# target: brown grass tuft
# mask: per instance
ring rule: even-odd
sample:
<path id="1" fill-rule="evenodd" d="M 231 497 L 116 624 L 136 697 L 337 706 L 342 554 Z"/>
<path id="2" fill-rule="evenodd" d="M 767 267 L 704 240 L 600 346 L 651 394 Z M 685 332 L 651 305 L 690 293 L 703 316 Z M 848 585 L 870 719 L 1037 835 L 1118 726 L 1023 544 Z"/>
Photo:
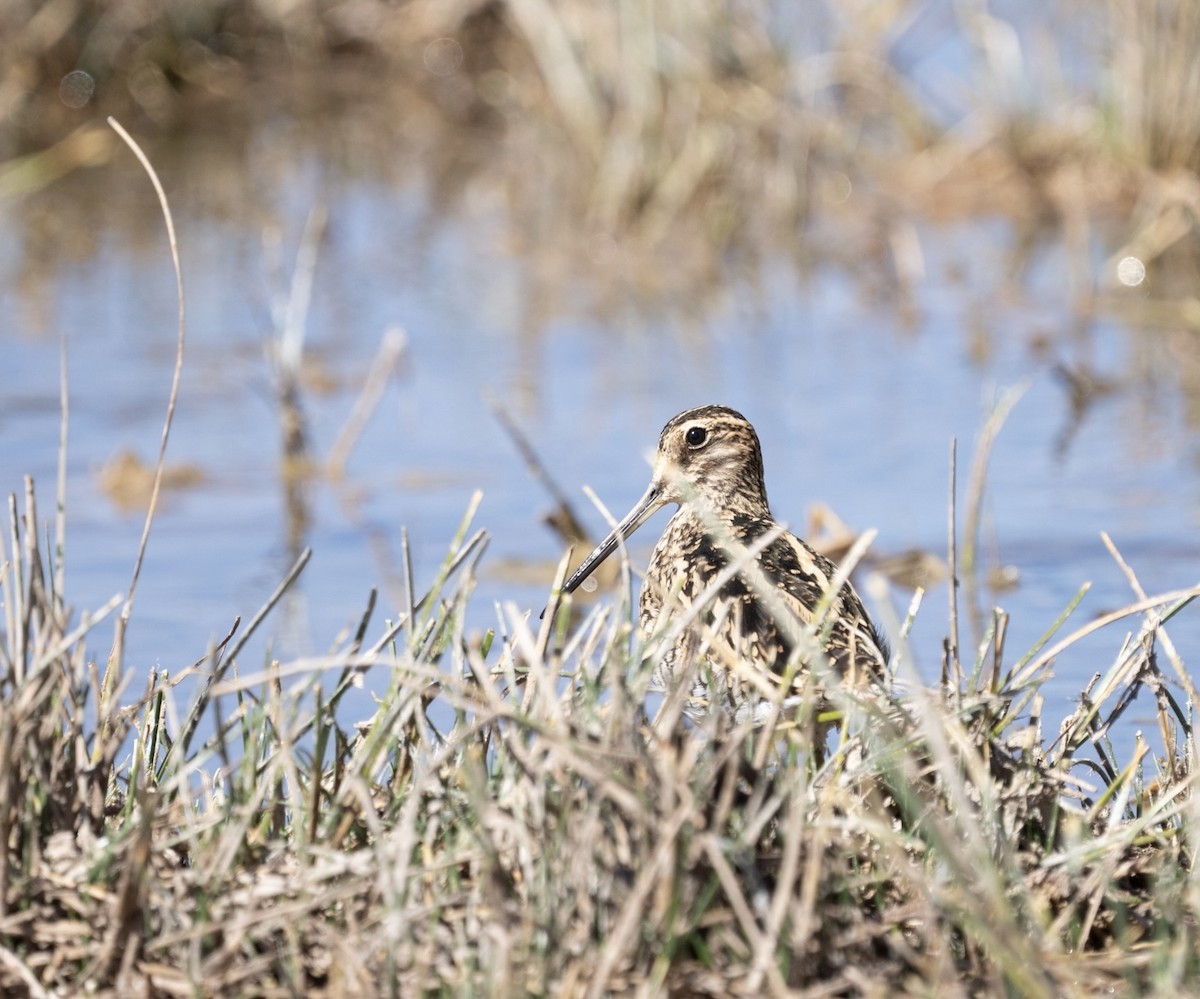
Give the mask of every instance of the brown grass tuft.
<path id="1" fill-rule="evenodd" d="M 1042 735 L 1040 693 L 1049 662 L 1030 657 L 997 673 L 977 667 L 954 689 L 865 696 L 831 689 L 840 724 L 829 753 L 813 752 L 811 719 L 708 732 L 684 724 L 661 729 L 643 715 L 645 672 L 627 652 L 628 624 L 601 608 L 568 632 L 548 623 L 538 636 L 514 607 L 504 611 L 501 636 L 469 640 L 462 625 L 482 538 L 459 532 L 434 589 L 369 649 L 361 645 L 369 622 L 330 659 L 271 665 L 262 675 L 231 680 L 236 647 L 226 643 L 185 674 L 204 680 L 181 719 L 173 707 L 185 677 L 153 676 L 145 692 L 97 719 L 97 673 L 50 587 L 30 490 L 24 517 L 14 521 L 2 576 L 7 616 L 0 690 L 0 990 L 9 995 L 93 994 L 572 994 L 964 994 L 1083 995 L 1107 988 L 1170 991 L 1197 974 L 1192 723 L 1157 664 L 1165 620 L 1197 591 L 1146 602 L 1142 629 L 1054 739 Z M 1153 759 L 1143 743 L 1125 766 L 1105 752 L 1103 738 L 1137 688 L 1151 691 L 1169 750 Z M 345 719 L 341 698 L 362 672 L 385 688 L 372 719 Z"/>

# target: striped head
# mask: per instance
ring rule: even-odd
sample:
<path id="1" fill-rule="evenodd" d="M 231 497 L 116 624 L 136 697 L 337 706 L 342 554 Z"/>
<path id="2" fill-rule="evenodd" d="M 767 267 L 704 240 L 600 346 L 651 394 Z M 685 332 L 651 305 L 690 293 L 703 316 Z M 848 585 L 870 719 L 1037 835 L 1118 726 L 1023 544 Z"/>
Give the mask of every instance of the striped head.
<path id="1" fill-rule="evenodd" d="M 699 496 L 716 515 L 744 514 L 769 519 L 760 442 L 752 425 L 739 413 L 726 407 L 712 405 L 686 411 L 671 419 L 662 430 L 655 459 L 651 487 L 657 491 L 660 506 L 671 503 L 686 504 L 692 496 Z"/>

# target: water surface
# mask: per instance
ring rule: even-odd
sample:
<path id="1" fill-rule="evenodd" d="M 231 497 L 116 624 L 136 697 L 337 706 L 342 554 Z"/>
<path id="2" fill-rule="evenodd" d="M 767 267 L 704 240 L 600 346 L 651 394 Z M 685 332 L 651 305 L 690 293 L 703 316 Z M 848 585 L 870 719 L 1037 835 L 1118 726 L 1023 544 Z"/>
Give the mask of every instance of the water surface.
<path id="1" fill-rule="evenodd" d="M 390 177 L 332 171 L 319 145 L 281 161 L 269 122 L 248 140 L 238 177 L 171 168 L 171 149 L 159 151 L 180 237 L 188 299 L 188 352 L 168 462 L 199 474 L 199 483 L 168 493 L 155 525 L 129 636 L 127 663 L 135 676 L 191 663 L 235 618 L 255 612 L 304 543 L 315 553 L 299 585 L 267 630 L 276 657 L 321 652 L 363 609 L 369 587 L 381 587 L 388 617 L 401 607 L 400 529 L 408 530 L 419 588 L 429 581 L 475 489 L 485 493 L 477 521 L 492 537 L 471 622 L 479 630 L 494 624 L 493 600 L 541 609 L 562 545 L 539 521 L 551 502 L 527 471 L 489 406 L 501 404 L 522 427 L 597 535 L 605 525 L 580 492 L 587 483 L 618 516 L 643 491 L 659 427 L 679 409 L 716 401 L 742 410 L 761 433 L 774 513 L 802 532 L 812 504 L 826 504 L 855 529 L 877 528 L 876 553 L 945 552 L 949 442 L 959 440 L 960 502 L 977 433 L 1000 394 L 1026 387 L 991 454 L 982 533 L 984 568 L 1014 570 L 1017 586 L 981 599 L 1010 611 L 1009 657 L 1031 645 L 1085 581 L 1093 584 L 1076 624 L 1134 598 L 1098 536 L 1107 530 L 1152 593 L 1196 583 L 1198 498 L 1196 407 L 1187 390 L 1178 338 L 1077 309 L 1072 254 L 1052 228 L 1032 248 L 1004 218 L 911 223 L 922 266 L 917 281 L 889 287 L 871 267 L 848 267 L 837 246 L 838 215 L 798 238 L 809 266 L 782 256 L 750 267 L 729 259 L 696 298 L 571 292 L 588 274 L 546 281 L 546 261 L 513 245 L 502 199 L 479 178 L 448 209 L 416 164 Z M 175 289 L 151 193 L 131 160 L 117 159 L 106 170 L 71 176 L 28 200 L 0 206 L 10 238 L 0 244 L 0 474 L 5 489 L 19 492 L 21 474 L 34 475 L 49 514 L 57 456 L 60 346 L 65 342 L 70 392 L 68 597 L 77 609 L 96 606 L 127 585 L 142 524 L 140 510 L 122 508 L 103 490 L 101 468 L 126 448 L 153 460 L 174 361 Z M 265 345 L 275 327 L 271 302 L 285 295 L 306 218 L 318 202 L 330 221 L 317 258 L 305 348 L 312 377 L 301 397 L 315 456 L 329 452 L 388 329 L 404 328 L 407 357 L 337 482 L 315 476 L 302 491 L 308 519 L 298 536 L 281 479 L 278 411 Z M 1118 625 L 1060 659 L 1046 715 L 1056 723 L 1090 674 L 1108 667 L 1122 638 Z M 936 677 L 946 622 L 946 586 L 931 588 L 914 632 L 913 653 L 925 676 Z M 1099 378 L 1104 388 L 1076 415 L 1058 365 Z M 1111 288 L 1110 247 L 1095 233 L 1088 260 L 1097 287 Z M 1172 631 L 1186 658 L 1200 637 L 1196 614 L 1185 614 Z M 634 539 L 641 562 L 668 516 L 664 512 Z M 626 252 L 619 242 L 602 243 L 606 263 Z M 102 628 L 92 645 L 102 659 L 110 633 Z M 910 593 L 897 589 L 892 601 L 901 615 Z M 34 221 L 64 216 L 39 235 Z"/>

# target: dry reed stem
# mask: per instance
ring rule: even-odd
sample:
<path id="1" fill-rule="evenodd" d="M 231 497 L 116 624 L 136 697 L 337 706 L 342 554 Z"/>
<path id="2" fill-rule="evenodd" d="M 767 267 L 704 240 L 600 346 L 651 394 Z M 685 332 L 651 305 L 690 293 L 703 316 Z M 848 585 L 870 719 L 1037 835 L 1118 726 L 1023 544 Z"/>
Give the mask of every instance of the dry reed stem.
<path id="1" fill-rule="evenodd" d="M 111 697 L 123 670 L 125 633 L 127 628 L 156 510 L 163 473 L 166 451 L 181 381 L 186 335 L 186 306 L 182 273 L 174 224 L 168 200 L 153 165 L 132 136 L 114 118 L 108 117 L 108 122 L 134 154 L 145 171 L 156 193 L 166 230 L 177 289 L 178 309 L 178 325 L 175 362 L 156 462 L 152 489 L 127 595 L 116 624 L 113 645 L 105 671 L 102 692 L 105 702 Z M 107 704 L 102 704 L 100 712 L 105 713 Z"/>

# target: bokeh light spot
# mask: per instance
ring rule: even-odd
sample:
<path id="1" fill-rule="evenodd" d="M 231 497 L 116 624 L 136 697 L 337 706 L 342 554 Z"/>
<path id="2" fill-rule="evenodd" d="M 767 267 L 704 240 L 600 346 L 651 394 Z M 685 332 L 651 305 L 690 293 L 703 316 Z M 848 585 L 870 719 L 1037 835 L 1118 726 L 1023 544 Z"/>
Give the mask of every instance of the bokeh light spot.
<path id="1" fill-rule="evenodd" d="M 1133 256 L 1125 256 L 1118 264 L 1116 270 L 1118 279 L 1124 286 L 1135 287 L 1143 283 L 1146 276 L 1146 268 L 1142 260 Z"/>
<path id="2" fill-rule="evenodd" d="M 95 93 L 95 82 L 90 74 L 82 70 L 74 70 L 64 76 L 60 82 L 59 91 L 60 98 L 65 105 L 71 108 L 78 109 L 83 107 L 89 103 Z"/>
<path id="3" fill-rule="evenodd" d="M 455 39 L 448 37 L 442 37 L 428 43 L 423 51 L 423 59 L 426 69 L 433 74 L 439 76 L 448 76 L 458 71 L 463 62 L 463 51 L 460 45 Z"/>

